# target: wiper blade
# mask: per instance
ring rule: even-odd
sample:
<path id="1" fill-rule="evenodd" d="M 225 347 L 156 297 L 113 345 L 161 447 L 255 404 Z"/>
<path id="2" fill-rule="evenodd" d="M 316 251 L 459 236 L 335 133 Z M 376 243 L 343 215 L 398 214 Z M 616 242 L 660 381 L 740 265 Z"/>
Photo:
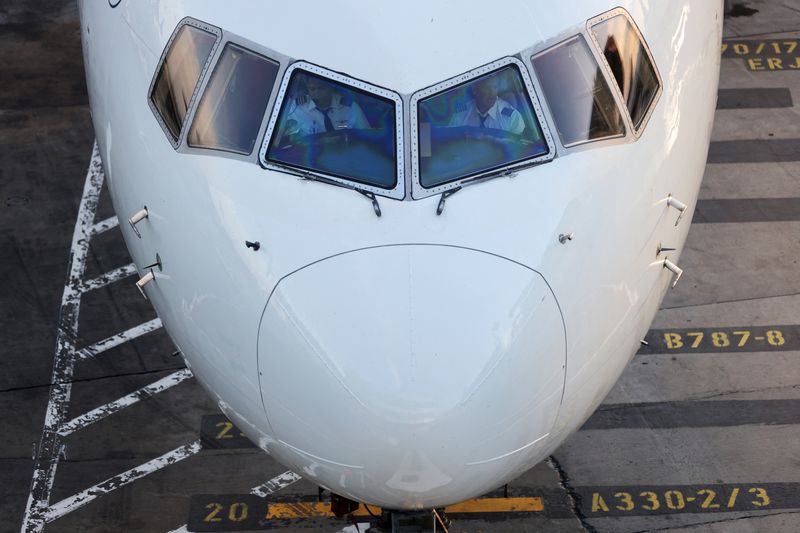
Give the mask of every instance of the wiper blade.
<path id="1" fill-rule="evenodd" d="M 462 186 L 458 186 L 454 188 L 443 192 L 442 193 L 437 208 L 436 212 L 437 216 L 440 216 L 444 209 L 445 205 L 446 199 L 456 193 L 462 189 Z"/>
<path id="2" fill-rule="evenodd" d="M 373 209 L 377 217 L 381 217 L 382 214 L 381 209 L 375 194 L 357 187 L 357 186 L 347 184 L 332 180 L 306 172 L 302 172 L 300 175 L 301 179 L 319 182 L 344 188 L 352 190 L 366 197 L 371 200 Z"/>
<path id="3" fill-rule="evenodd" d="M 374 211 L 377 217 L 381 217 L 382 214 L 380 206 L 374 193 L 355 187 L 352 189 L 371 200 Z"/>

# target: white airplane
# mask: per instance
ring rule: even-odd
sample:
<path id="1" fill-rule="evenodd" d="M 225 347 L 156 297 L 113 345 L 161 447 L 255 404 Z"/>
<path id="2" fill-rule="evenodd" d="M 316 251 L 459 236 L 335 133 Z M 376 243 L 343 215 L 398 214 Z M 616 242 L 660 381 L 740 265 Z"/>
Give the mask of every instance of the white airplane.
<path id="1" fill-rule="evenodd" d="M 431 509 L 469 499 L 507 483 L 552 453 L 598 407 L 638 348 L 668 287 L 680 277 L 679 256 L 689 228 L 706 159 L 717 93 L 723 2 L 619 0 L 464 2 L 294 2 L 283 7 L 271 2 L 83 0 L 80 4 L 84 56 L 93 121 L 115 210 L 126 221 L 122 234 L 143 278 L 137 284 L 151 301 L 193 373 L 227 416 L 274 459 L 339 496 L 393 510 Z"/>

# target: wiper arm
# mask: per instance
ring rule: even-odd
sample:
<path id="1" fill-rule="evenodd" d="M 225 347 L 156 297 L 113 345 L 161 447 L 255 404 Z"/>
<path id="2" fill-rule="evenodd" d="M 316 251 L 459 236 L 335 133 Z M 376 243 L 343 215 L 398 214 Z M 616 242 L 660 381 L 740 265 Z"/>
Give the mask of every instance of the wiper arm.
<path id="1" fill-rule="evenodd" d="M 438 204 L 436 212 L 437 216 L 440 216 L 444 209 L 445 205 L 446 199 L 456 193 L 462 189 L 462 186 L 459 186 L 452 189 L 445 191 L 441 194 L 440 200 Z"/>
<path id="2" fill-rule="evenodd" d="M 377 217 L 381 217 L 382 214 L 381 209 L 376 196 L 374 193 L 364 190 L 352 185 L 342 183 L 306 172 L 301 172 L 301 178 L 305 180 L 314 181 L 345 188 L 355 191 L 371 200 L 373 209 Z"/>
<path id="3" fill-rule="evenodd" d="M 382 214 L 380 206 L 374 193 L 355 187 L 352 189 L 371 200 L 374 211 L 377 217 L 381 217 Z"/>

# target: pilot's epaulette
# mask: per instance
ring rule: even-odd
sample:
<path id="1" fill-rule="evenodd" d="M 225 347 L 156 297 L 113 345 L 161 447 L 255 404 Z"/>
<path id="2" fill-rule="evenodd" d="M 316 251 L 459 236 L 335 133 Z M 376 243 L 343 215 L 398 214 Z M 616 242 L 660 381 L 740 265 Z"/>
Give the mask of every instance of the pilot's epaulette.
<path id="1" fill-rule="evenodd" d="M 504 108 L 501 113 L 504 116 L 509 117 L 513 114 L 514 110 L 513 108 L 509 106 Z"/>

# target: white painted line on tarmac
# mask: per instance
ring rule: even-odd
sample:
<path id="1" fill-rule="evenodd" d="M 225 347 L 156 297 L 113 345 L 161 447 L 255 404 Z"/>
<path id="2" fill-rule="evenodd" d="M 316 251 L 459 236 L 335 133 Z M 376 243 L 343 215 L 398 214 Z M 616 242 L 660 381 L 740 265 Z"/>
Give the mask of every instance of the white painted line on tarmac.
<path id="1" fill-rule="evenodd" d="M 251 494 L 264 498 L 271 494 L 288 486 L 302 479 L 300 476 L 291 471 L 287 471 L 271 479 L 265 483 L 256 487 L 251 490 Z"/>
<path id="2" fill-rule="evenodd" d="M 45 518 L 62 444 L 58 430 L 64 421 L 71 395 L 71 385 L 75 361 L 75 350 L 74 341 L 77 337 L 81 295 L 81 285 L 86 263 L 95 214 L 104 178 L 98 147 L 94 144 L 71 244 L 70 264 L 62 298 L 56 340 L 55 354 L 48 405 L 40 443 L 38 447 L 29 497 L 20 531 L 24 533 L 42 532 L 45 524 Z"/>
<path id="3" fill-rule="evenodd" d="M 192 373 L 187 369 L 182 369 L 167 376 L 117 400 L 104 405 L 77 417 L 63 424 L 59 432 L 62 436 L 66 436 L 93 423 L 113 414 L 142 400 L 164 391 L 193 377 Z"/>
<path id="4" fill-rule="evenodd" d="M 264 498 L 302 479 L 300 476 L 291 471 L 287 471 L 250 490 L 251 494 Z M 188 533 L 187 525 L 185 524 L 169 532 L 170 533 Z"/>
<path id="5" fill-rule="evenodd" d="M 86 293 L 92 290 L 98 289 L 139 273 L 136 267 L 133 263 L 118 268 L 105 273 L 98 277 L 84 282 L 81 287 L 82 292 Z"/>
<path id="6" fill-rule="evenodd" d="M 119 225 L 118 216 L 113 216 L 100 222 L 93 225 L 90 231 L 90 235 L 93 237 L 115 228 Z"/>
<path id="7" fill-rule="evenodd" d="M 161 319 L 157 318 L 141 324 L 82 349 L 75 354 L 79 360 L 84 360 L 95 356 L 106 351 L 158 329 L 162 327 Z"/>
<path id="8" fill-rule="evenodd" d="M 148 462 L 113 477 L 50 506 L 44 513 L 44 519 L 47 524 L 91 502 L 99 496 L 109 493 L 132 482 L 196 454 L 201 450 L 201 444 L 199 440 L 192 443 L 182 446 Z"/>

